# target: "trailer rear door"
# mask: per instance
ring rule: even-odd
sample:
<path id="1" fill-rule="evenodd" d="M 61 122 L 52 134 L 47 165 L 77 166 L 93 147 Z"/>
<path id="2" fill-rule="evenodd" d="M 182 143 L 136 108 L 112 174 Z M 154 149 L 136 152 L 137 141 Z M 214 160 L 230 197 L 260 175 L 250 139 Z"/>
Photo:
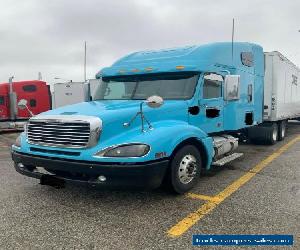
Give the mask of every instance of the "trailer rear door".
<path id="1" fill-rule="evenodd" d="M 56 108 L 64 106 L 78 103 L 87 101 L 88 99 L 88 91 L 87 87 L 88 85 L 83 82 L 69 82 L 65 83 L 58 83 L 54 84 L 54 95 L 53 108 Z"/>

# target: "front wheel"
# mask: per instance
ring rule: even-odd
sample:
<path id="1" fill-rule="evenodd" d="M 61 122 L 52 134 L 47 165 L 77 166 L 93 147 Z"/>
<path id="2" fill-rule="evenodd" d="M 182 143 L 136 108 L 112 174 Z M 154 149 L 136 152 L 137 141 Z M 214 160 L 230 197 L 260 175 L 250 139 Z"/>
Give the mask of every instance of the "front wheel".
<path id="1" fill-rule="evenodd" d="M 181 194 L 186 192 L 195 186 L 200 176 L 201 169 L 202 165 L 201 156 L 199 150 L 195 146 L 191 145 L 187 145 L 178 150 L 178 151 L 174 156 L 171 162 L 171 185 L 173 190 L 177 193 Z"/>

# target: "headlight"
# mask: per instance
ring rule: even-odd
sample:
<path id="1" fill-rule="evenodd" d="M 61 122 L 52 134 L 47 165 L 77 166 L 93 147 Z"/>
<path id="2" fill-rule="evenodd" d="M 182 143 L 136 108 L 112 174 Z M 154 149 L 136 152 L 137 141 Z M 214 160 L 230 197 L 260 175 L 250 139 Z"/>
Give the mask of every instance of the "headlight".
<path id="1" fill-rule="evenodd" d="M 115 147 L 111 147 L 103 150 L 95 154 L 95 156 L 110 157 L 141 157 L 147 154 L 150 150 L 150 146 L 145 144 L 123 144 L 125 145 L 120 145 Z"/>
<path id="2" fill-rule="evenodd" d="M 19 135 L 16 140 L 14 144 L 14 146 L 19 147 L 21 147 L 21 135 Z"/>

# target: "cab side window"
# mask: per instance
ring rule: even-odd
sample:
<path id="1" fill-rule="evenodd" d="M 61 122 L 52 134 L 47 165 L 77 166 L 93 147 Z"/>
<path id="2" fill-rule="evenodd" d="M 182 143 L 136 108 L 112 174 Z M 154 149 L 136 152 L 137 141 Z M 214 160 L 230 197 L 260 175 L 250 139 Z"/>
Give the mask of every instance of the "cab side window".
<path id="1" fill-rule="evenodd" d="M 212 73 L 209 73 L 204 76 L 203 93 L 203 98 L 205 99 L 209 99 L 222 97 L 222 91 L 223 77 L 220 75 Z"/>
<path id="2" fill-rule="evenodd" d="M 5 103 L 5 101 L 4 96 L 0 96 L 0 105 L 4 105 Z"/>
<path id="3" fill-rule="evenodd" d="M 37 105 L 37 101 L 34 99 L 30 99 L 29 103 L 30 105 L 30 107 L 36 107 Z"/>

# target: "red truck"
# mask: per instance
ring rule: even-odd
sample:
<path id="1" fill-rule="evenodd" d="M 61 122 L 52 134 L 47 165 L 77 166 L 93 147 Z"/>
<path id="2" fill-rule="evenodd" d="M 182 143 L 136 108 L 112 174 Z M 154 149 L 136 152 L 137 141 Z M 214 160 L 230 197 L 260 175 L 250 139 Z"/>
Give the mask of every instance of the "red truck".
<path id="1" fill-rule="evenodd" d="M 51 95 L 49 87 L 44 81 L 36 80 L 29 81 L 22 81 L 7 83 L 0 83 L 0 130 L 8 128 L 15 128 L 15 123 L 23 120 L 27 120 L 30 116 L 30 115 L 27 109 L 22 110 L 17 108 L 17 104 L 19 100 L 23 99 L 27 100 L 28 106 L 32 113 L 35 115 L 48 110 L 51 109 Z"/>

